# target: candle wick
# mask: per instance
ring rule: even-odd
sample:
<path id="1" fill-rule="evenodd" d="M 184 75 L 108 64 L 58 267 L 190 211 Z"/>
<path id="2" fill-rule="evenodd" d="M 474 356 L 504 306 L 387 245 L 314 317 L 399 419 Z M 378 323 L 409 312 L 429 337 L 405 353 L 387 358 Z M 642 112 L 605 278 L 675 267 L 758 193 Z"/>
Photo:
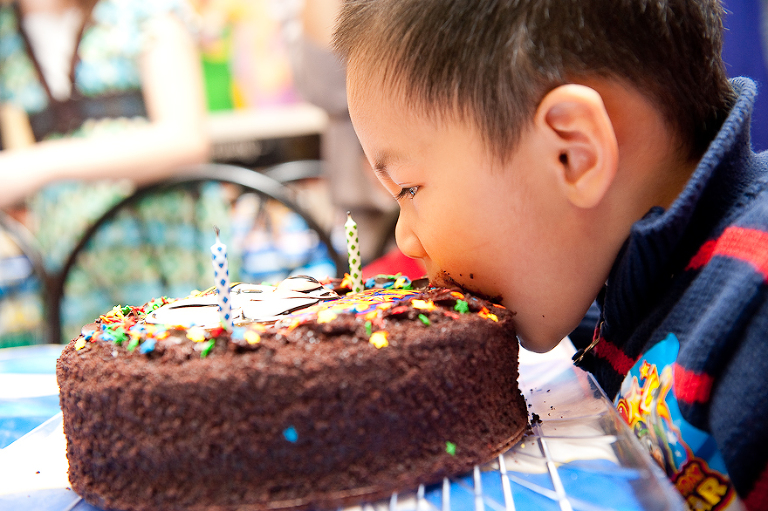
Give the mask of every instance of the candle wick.
<path id="1" fill-rule="evenodd" d="M 218 226 L 214 225 L 213 227 L 215 232 L 216 237 L 218 238 L 220 233 L 220 228 L 219 230 Z"/>

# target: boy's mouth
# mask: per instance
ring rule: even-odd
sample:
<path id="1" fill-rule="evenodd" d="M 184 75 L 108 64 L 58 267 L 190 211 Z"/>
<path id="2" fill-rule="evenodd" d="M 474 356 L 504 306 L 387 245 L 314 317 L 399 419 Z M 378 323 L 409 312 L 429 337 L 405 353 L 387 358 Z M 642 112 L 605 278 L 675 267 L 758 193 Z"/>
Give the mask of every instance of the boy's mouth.
<path id="1" fill-rule="evenodd" d="M 478 297 L 497 304 L 502 304 L 503 296 L 499 295 L 495 296 L 489 296 L 471 285 L 460 283 L 447 272 L 443 270 L 439 270 L 434 276 L 430 278 L 430 284 L 434 286 L 445 287 L 449 288 L 453 287 L 465 290 Z M 471 273 L 469 279 L 473 278 Z"/>

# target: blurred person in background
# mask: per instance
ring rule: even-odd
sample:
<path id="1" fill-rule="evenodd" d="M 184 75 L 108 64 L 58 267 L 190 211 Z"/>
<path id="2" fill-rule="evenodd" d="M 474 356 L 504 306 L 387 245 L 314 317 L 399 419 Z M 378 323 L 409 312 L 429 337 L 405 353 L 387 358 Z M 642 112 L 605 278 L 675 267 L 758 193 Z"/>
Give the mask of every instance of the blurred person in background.
<path id="1" fill-rule="evenodd" d="M 56 273 L 87 226 L 138 185 L 162 180 L 186 165 L 207 161 L 210 146 L 206 131 L 204 93 L 196 44 L 192 35 L 191 12 L 180 0 L 0 0 L 0 207 L 26 225 L 34 236 L 48 272 Z M 0 292 L 0 346 L 24 343 L 23 329 L 31 330 L 39 318 L 25 306 L 21 309 Z M 0 288 L 14 277 L 6 273 L 0 276 Z M 32 299 L 22 293 L 17 302 Z M 11 339 L 3 344 L 4 333 Z"/>
<path id="2" fill-rule="evenodd" d="M 330 48 L 331 38 L 336 16 L 343 0 L 305 0 L 296 2 L 294 29 L 288 31 L 295 86 L 304 99 L 324 109 L 329 114 L 329 124 L 323 136 L 321 150 L 326 169 L 333 204 L 343 212 L 350 211 L 359 228 L 362 260 L 367 263 L 380 254 L 384 240 L 390 240 L 394 247 L 394 227 L 398 212 L 397 204 L 378 184 L 371 173 L 349 117 L 346 96 L 346 75 L 343 65 Z"/>

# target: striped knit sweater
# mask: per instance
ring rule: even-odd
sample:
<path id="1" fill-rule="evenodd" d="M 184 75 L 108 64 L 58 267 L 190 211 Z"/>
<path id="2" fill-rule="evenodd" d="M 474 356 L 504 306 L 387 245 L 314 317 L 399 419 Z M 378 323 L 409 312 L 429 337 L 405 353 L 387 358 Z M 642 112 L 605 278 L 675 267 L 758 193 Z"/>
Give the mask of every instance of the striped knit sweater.
<path id="1" fill-rule="evenodd" d="M 748 78 L 731 81 L 738 96 L 732 111 L 693 174 L 684 190 L 667 211 L 656 207 L 633 226 L 598 299 L 600 318 L 594 335 L 598 341 L 577 364 L 594 374 L 610 398 L 614 399 L 631 367 L 649 350 L 672 334 L 679 340 L 679 351 L 673 369 L 672 385 L 683 419 L 713 436 L 737 494 L 749 509 L 768 509 L 768 335 L 768 153 L 754 154 L 749 144 L 749 124 L 757 88 Z"/>

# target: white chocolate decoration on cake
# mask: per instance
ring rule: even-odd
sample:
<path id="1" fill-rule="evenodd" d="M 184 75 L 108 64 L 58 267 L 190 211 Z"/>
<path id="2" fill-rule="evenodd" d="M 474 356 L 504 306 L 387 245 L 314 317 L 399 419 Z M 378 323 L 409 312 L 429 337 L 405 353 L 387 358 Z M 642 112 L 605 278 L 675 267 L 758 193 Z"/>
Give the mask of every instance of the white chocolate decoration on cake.
<path id="1" fill-rule="evenodd" d="M 249 284 L 237 284 L 231 287 L 232 318 L 235 325 L 254 322 L 263 323 L 273 322 L 290 313 L 328 300 L 336 300 L 340 296 L 311 277 L 298 276 L 285 279 L 276 286 Z M 146 316 L 145 322 L 149 324 L 157 324 L 176 325 L 188 328 L 194 326 L 205 328 L 214 328 L 220 325 L 217 298 L 213 293 L 179 299 L 157 309 Z"/>

